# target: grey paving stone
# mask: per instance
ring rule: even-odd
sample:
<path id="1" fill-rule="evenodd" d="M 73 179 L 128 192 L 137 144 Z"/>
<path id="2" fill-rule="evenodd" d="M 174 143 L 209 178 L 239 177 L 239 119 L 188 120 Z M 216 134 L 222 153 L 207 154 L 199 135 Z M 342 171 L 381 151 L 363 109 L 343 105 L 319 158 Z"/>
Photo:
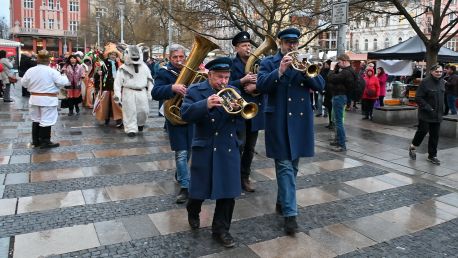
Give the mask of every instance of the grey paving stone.
<path id="1" fill-rule="evenodd" d="M 9 257 L 9 250 L 10 238 L 8 237 L 4 238 L 0 238 L 0 257 Z"/>
<path id="2" fill-rule="evenodd" d="M 30 182 L 29 181 L 29 173 L 12 173 L 6 175 L 5 184 L 6 185 L 22 184 Z"/>
<path id="3" fill-rule="evenodd" d="M 135 216 L 123 218 L 121 220 L 124 226 L 132 239 L 138 239 L 150 237 L 160 235 L 160 233 L 157 229 L 154 224 L 151 220 L 147 215 L 143 215 L 139 216 Z"/>

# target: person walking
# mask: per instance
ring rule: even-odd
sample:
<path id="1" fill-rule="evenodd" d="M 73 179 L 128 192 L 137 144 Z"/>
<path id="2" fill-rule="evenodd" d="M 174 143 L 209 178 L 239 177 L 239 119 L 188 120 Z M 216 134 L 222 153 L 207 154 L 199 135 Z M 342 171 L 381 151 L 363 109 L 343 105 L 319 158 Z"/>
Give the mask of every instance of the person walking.
<path id="1" fill-rule="evenodd" d="M 446 102 L 448 105 L 448 110 L 443 114 L 447 115 L 449 110 L 452 115 L 456 115 L 457 113 L 456 104 L 456 100 L 458 96 L 458 74 L 456 70 L 456 66 L 450 64 L 446 70 L 447 75 L 444 79 L 446 80 L 445 85 Z"/>
<path id="2" fill-rule="evenodd" d="M 0 74 L 0 79 L 2 80 L 3 86 L 3 100 L 5 103 L 9 103 L 14 102 L 10 95 L 11 81 L 10 81 L 13 76 L 11 69 L 13 69 L 13 65 L 10 61 L 6 56 L 6 51 L 4 50 L 0 50 L 0 65 L 1 63 L 3 67 L 3 71 Z"/>
<path id="3" fill-rule="evenodd" d="M 380 87 L 378 78 L 374 75 L 374 71 L 373 68 L 369 67 L 366 70 L 366 75 L 364 78 L 366 87 L 364 89 L 362 97 L 362 106 L 363 116 L 364 114 L 363 120 L 368 119 L 372 120 L 373 109 L 374 107 L 375 102 L 379 97 L 379 95 Z"/>
<path id="4" fill-rule="evenodd" d="M 409 155 L 412 160 L 416 160 L 416 149 L 422 142 L 425 136 L 429 133 L 428 150 L 428 155 L 427 160 L 433 164 L 440 165 L 440 161 L 437 157 L 437 149 L 439 138 L 440 125 L 442 121 L 443 117 L 444 101 L 445 81 L 441 78 L 443 70 L 440 65 L 436 64 L 430 68 L 430 73 L 420 84 L 417 90 L 415 99 L 418 106 L 418 128 L 412 141 L 409 148 Z"/>
<path id="5" fill-rule="evenodd" d="M 388 74 L 386 74 L 384 68 L 382 67 L 378 67 L 377 70 L 377 77 L 379 81 L 380 88 L 379 93 L 379 102 L 380 106 L 384 106 L 384 98 L 386 95 L 386 86 L 388 78 Z"/>
<path id="6" fill-rule="evenodd" d="M 84 69 L 82 65 L 78 63 L 77 56 L 75 55 L 70 55 L 61 71 L 62 73 L 66 75 L 69 80 L 71 84 L 70 88 L 67 91 L 67 99 L 65 100 L 69 109 L 68 116 L 74 116 L 74 108 L 78 116 L 80 111 L 78 104 L 82 102 L 81 85 L 83 79 L 85 74 Z"/>
<path id="7" fill-rule="evenodd" d="M 55 143 L 51 142 L 51 127 L 56 123 L 58 116 L 57 106 L 58 104 L 58 100 L 57 96 L 60 88 L 70 85 L 70 82 L 66 76 L 61 74 L 56 70 L 49 67 L 49 54 L 47 50 L 42 50 L 38 53 L 37 66 L 30 68 L 24 75 L 22 79 L 22 85 L 29 91 L 31 95 L 29 99 L 30 109 L 30 116 L 32 121 L 32 144 L 35 148 L 39 147 L 43 149 L 58 147 L 60 143 Z"/>

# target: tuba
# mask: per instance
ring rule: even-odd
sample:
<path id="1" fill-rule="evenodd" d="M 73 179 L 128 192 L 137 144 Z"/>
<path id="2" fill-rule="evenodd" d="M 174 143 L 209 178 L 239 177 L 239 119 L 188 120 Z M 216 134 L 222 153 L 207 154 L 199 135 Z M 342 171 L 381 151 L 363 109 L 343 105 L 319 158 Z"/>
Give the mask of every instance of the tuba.
<path id="1" fill-rule="evenodd" d="M 245 119 L 251 119 L 257 115 L 258 111 L 258 107 L 256 103 L 250 102 L 246 102 L 246 100 L 242 98 L 238 92 L 232 88 L 227 87 L 223 85 L 223 89 L 220 90 L 216 95 L 220 97 L 222 106 L 228 114 L 239 114 Z M 234 106 L 239 107 L 234 109 Z"/>
<path id="2" fill-rule="evenodd" d="M 261 55 L 266 55 L 268 52 L 277 50 L 277 45 L 274 38 L 271 36 L 267 34 L 265 34 L 265 38 L 264 40 L 258 48 L 252 53 L 250 53 L 250 57 L 249 57 L 245 66 L 245 74 L 251 73 L 256 74 L 258 73 L 259 67 L 258 61 L 261 60 Z M 253 94 L 253 96 L 257 96 L 260 94 L 256 90 Z"/>
<path id="3" fill-rule="evenodd" d="M 286 54 L 286 56 L 291 56 L 292 58 L 292 62 L 291 64 L 294 69 L 299 71 L 301 72 L 305 72 L 308 77 L 312 78 L 318 76 L 320 72 L 320 70 L 319 66 L 310 62 L 307 57 L 307 53 L 305 53 L 295 50 L 297 51 L 292 51 Z"/>
<path id="4" fill-rule="evenodd" d="M 196 70 L 201 63 L 202 63 L 209 52 L 215 49 L 219 49 L 219 46 L 207 39 L 199 35 L 196 35 L 190 55 L 178 76 L 178 77 L 175 83 L 178 84 L 182 84 L 188 86 L 194 82 L 196 82 L 205 78 L 202 74 L 197 71 Z M 164 110 L 164 115 L 168 120 L 168 121 L 174 125 L 183 125 L 187 123 L 182 120 L 180 110 L 183 99 L 183 96 L 177 94 L 172 98 L 167 100 L 163 102 Z"/>

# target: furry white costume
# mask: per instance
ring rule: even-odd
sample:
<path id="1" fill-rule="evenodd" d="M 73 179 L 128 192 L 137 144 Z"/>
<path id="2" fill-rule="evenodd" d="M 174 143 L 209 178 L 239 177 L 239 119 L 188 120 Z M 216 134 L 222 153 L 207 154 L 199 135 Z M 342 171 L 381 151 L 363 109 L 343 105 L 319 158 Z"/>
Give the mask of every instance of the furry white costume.
<path id="1" fill-rule="evenodd" d="M 114 82 L 114 100 L 122 105 L 122 109 L 124 128 L 125 131 L 130 137 L 135 136 L 138 131 L 142 131 L 149 113 L 149 107 L 148 100 L 153 84 L 153 79 L 149 69 L 143 60 L 143 52 L 148 49 L 141 44 L 136 45 L 121 45 L 117 47 L 124 50 L 124 64 L 120 66 L 116 75 Z"/>

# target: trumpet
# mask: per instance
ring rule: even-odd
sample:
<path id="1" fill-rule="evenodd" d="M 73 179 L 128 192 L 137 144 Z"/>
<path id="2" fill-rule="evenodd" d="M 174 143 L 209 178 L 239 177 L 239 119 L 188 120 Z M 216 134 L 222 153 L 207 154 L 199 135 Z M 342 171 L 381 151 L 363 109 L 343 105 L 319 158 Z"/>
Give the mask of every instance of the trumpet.
<path id="1" fill-rule="evenodd" d="M 256 103 L 250 102 L 246 102 L 240 95 L 237 91 L 232 88 L 227 87 L 223 84 L 223 89 L 220 90 L 216 95 L 221 98 L 221 103 L 223 107 L 227 113 L 235 115 L 235 114 L 239 114 L 245 119 L 251 119 L 257 115 L 258 111 L 258 107 Z"/>
<path id="2" fill-rule="evenodd" d="M 318 76 L 320 72 L 320 69 L 318 65 L 314 64 L 313 64 L 308 60 L 307 55 L 306 53 L 302 53 L 296 50 L 297 51 L 292 51 L 286 54 L 286 56 L 291 56 L 292 58 L 292 62 L 291 64 L 294 69 L 299 71 L 301 72 L 305 72 L 308 77 L 312 78 Z"/>

